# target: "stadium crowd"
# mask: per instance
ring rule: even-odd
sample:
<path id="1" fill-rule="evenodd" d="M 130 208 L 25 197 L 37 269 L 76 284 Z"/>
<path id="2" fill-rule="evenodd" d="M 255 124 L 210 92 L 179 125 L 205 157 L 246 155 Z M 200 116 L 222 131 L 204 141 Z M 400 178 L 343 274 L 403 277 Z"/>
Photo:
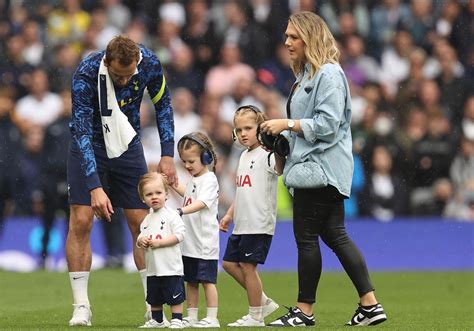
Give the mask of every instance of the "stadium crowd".
<path id="1" fill-rule="evenodd" d="M 264 109 L 269 118 L 284 118 L 286 98 L 294 81 L 284 44 L 284 33 L 289 13 L 301 10 L 315 11 L 327 21 L 340 46 L 342 66 L 350 83 L 353 104 L 352 115 L 353 152 L 356 165 L 351 198 L 345 202 L 348 217 L 368 216 L 386 222 L 397 216 L 434 216 L 474 221 L 474 0 L 382 0 L 323 0 L 251 0 L 247 1 L 201 0 L 176 1 L 134 0 L 0 0 L 0 219 L 6 215 L 43 215 L 57 209 L 67 209 L 66 158 L 69 139 L 68 119 L 71 112 L 70 90 L 71 78 L 79 61 L 93 51 L 104 49 L 110 39 L 117 34 L 125 34 L 155 51 L 165 69 L 167 83 L 171 89 L 175 120 L 175 142 L 186 133 L 199 130 L 206 132 L 216 144 L 219 159 L 217 173 L 220 184 L 220 211 L 226 211 L 233 198 L 235 168 L 241 148 L 232 141 L 233 115 L 238 106 L 252 104 Z M 143 105 L 142 139 L 149 168 L 155 168 L 160 156 L 157 129 L 153 125 L 153 107 L 145 97 Z M 284 206 L 289 196 L 281 186 L 279 201 Z"/>

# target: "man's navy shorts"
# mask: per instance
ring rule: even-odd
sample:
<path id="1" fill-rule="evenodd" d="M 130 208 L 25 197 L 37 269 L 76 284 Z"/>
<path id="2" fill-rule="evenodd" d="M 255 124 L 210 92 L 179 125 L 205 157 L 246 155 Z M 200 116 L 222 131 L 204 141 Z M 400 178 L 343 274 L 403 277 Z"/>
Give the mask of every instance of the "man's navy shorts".
<path id="1" fill-rule="evenodd" d="M 127 209 L 146 209 L 148 208 L 140 199 L 137 189 L 140 177 L 148 171 L 141 143 L 132 146 L 118 158 L 109 159 L 106 154 L 106 150 L 94 147 L 94 150 L 99 177 L 103 188 L 109 197 L 114 207 L 119 207 Z M 86 185 L 86 181 L 80 166 L 80 155 L 78 150 L 74 147 L 70 147 L 68 157 L 68 170 L 69 204 L 91 205 L 91 201 L 90 192 Z"/>
<path id="2" fill-rule="evenodd" d="M 147 276 L 147 295 L 146 299 L 147 303 L 153 306 L 155 305 L 158 306 L 165 304 L 171 306 L 180 304 L 184 302 L 186 298 L 185 292 L 184 281 L 183 276 Z"/>
<path id="3" fill-rule="evenodd" d="M 264 264 L 269 251 L 273 236 L 266 234 L 250 234 L 236 235 L 232 234 L 228 239 L 227 246 L 222 260 L 232 262 L 241 262 L 257 264 Z"/>
<path id="4" fill-rule="evenodd" d="M 196 258 L 191 257 L 183 256 L 184 274 L 184 280 L 189 283 L 209 283 L 216 284 L 217 282 L 218 260 L 207 260 Z"/>

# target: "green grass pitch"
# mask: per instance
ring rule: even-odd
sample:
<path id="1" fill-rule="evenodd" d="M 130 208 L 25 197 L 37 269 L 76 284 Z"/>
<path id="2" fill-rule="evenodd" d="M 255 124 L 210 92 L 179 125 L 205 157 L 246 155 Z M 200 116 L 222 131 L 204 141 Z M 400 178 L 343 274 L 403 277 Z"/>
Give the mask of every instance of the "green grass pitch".
<path id="1" fill-rule="evenodd" d="M 474 272 L 385 272 L 372 274 L 372 279 L 376 287 L 377 297 L 383 305 L 388 316 L 388 321 L 374 328 L 394 330 L 474 330 Z M 72 299 L 67 273 L 52 273 L 40 271 L 32 273 L 20 273 L 0 272 L 0 330 L 13 330 L 24 329 L 50 330 L 71 329 L 67 324 L 72 312 Z M 128 274 L 120 270 L 101 270 L 92 272 L 89 284 L 89 293 L 93 311 L 93 330 L 136 330 L 139 325 L 143 324 L 144 306 L 143 294 L 138 273 Z M 357 296 L 347 276 L 342 273 L 323 273 L 317 296 L 318 300 L 315 310 L 317 324 L 316 328 L 322 330 L 348 330 L 343 325 L 352 315 L 357 305 Z M 219 304 L 219 318 L 222 327 L 247 313 L 247 300 L 244 292 L 226 273 L 220 273 L 218 278 Z M 282 305 L 293 305 L 296 296 L 297 286 L 296 273 L 261 273 L 266 293 Z M 268 322 L 286 312 L 281 308 L 266 320 Z M 200 319 L 205 312 L 204 305 L 200 306 Z M 201 291 L 201 304 L 204 299 Z"/>

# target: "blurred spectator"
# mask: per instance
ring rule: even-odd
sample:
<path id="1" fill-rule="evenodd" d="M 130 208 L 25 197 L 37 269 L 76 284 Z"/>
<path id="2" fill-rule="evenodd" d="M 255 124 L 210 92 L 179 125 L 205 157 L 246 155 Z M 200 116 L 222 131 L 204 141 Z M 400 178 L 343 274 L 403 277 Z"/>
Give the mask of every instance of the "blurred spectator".
<path id="1" fill-rule="evenodd" d="M 383 49 L 390 45 L 396 33 L 397 28 L 403 23 L 407 22 L 410 16 L 410 8 L 399 0 L 383 0 L 381 3 L 377 4 L 371 12 L 370 22 L 369 49 L 369 53 L 376 58 L 380 58 Z"/>
<path id="2" fill-rule="evenodd" d="M 63 102 L 59 95 L 56 94 L 49 91 L 48 77 L 45 71 L 41 68 L 36 68 L 31 73 L 29 87 L 28 85 L 29 94 L 18 100 L 15 112 L 15 116 L 17 120 L 17 124 L 23 132 L 26 132 L 30 126 L 35 125 L 44 126 L 48 125 L 57 119 L 63 110 Z"/>
<path id="3" fill-rule="evenodd" d="M 20 132 L 14 124 L 10 117 L 13 113 L 14 107 L 14 101 L 11 90 L 5 87 L 0 87 L 0 236 L 3 230 L 3 222 L 6 212 L 7 202 L 13 202 L 14 194 L 14 189 L 17 183 L 15 183 L 16 173 L 18 170 L 18 166 L 17 153 L 20 147 Z"/>
<path id="4" fill-rule="evenodd" d="M 121 33 L 119 29 L 109 23 L 107 13 L 104 8 L 98 7 L 92 11 L 91 16 L 89 28 L 91 26 L 95 33 L 95 44 L 98 49 L 105 49 L 108 43 L 112 38 Z"/>
<path id="5" fill-rule="evenodd" d="M 50 234 L 57 212 L 61 211 L 67 225 L 69 218 L 68 190 L 67 183 L 67 160 L 66 156 L 68 151 L 70 138 L 69 125 L 72 107 L 71 102 L 71 94 L 69 90 L 61 91 L 62 105 L 62 111 L 59 118 L 46 127 L 44 137 L 44 141 L 41 156 L 42 159 L 40 163 L 41 167 L 40 171 L 41 181 L 41 190 L 43 197 L 43 212 L 42 214 L 43 234 L 41 256 L 42 260 L 41 264 L 44 268 L 48 255 L 48 247 Z"/>
<path id="6" fill-rule="evenodd" d="M 81 9 L 81 0 L 62 0 L 58 8 L 52 11 L 49 15 L 47 24 L 48 24 L 47 30 L 48 34 L 47 36 L 50 47 L 66 42 L 72 44 L 76 52 L 80 53 L 82 49 L 81 41 L 90 23 L 90 15 L 85 11 Z"/>
<path id="7" fill-rule="evenodd" d="M 166 69 L 171 62 L 175 54 L 177 49 L 183 47 L 183 41 L 180 36 L 180 26 L 173 21 L 169 20 L 163 17 L 159 22 L 157 27 L 156 38 L 157 39 L 153 40 L 154 46 L 152 46 L 153 50 L 160 60 L 161 63 Z"/>
<path id="8" fill-rule="evenodd" d="M 464 116 L 461 122 L 462 130 L 462 134 L 468 139 L 472 141 L 474 141 L 474 95 L 471 95 L 467 100 L 464 107 Z"/>
<path id="9" fill-rule="evenodd" d="M 32 67 L 24 61 L 23 55 L 24 47 L 25 47 L 23 38 L 19 35 L 12 35 L 7 38 L 5 42 L 5 47 L 4 56 L 0 58 L 0 85 L 11 86 L 15 88 L 15 97 L 23 97 L 27 92 L 28 78 L 28 74 Z"/>
<path id="10" fill-rule="evenodd" d="M 18 178 L 15 184 L 16 188 L 15 206 L 15 215 L 41 216 L 44 210 L 43 199 L 43 195 L 41 189 L 41 164 L 42 158 L 41 154 L 43 146 L 44 128 L 38 125 L 32 125 L 25 133 L 22 140 L 22 148 L 18 153 L 18 164 L 20 164 Z"/>
<path id="11" fill-rule="evenodd" d="M 166 70 L 166 81 L 171 90 L 182 87 L 186 88 L 191 91 L 196 99 L 201 94 L 204 78 L 202 72 L 194 66 L 194 56 L 191 48 L 184 44 L 176 49 L 173 57 L 169 65 Z"/>
<path id="12" fill-rule="evenodd" d="M 455 140 L 450 131 L 451 127 L 447 117 L 442 114 L 434 114 L 428 116 L 428 129 L 426 134 L 417 142 L 413 146 L 414 168 L 412 171 L 412 178 L 411 182 L 413 186 L 411 195 L 412 207 L 418 210 L 420 202 L 427 193 L 432 190 L 432 186 L 438 179 L 449 177 L 449 170 L 454 154 L 456 145 Z"/>
<path id="13" fill-rule="evenodd" d="M 223 37 L 224 43 L 237 45 L 240 49 L 242 62 L 246 63 L 254 67 L 262 64 L 262 63 L 273 51 L 274 45 L 269 45 L 269 38 L 266 33 L 258 24 L 253 21 L 253 16 L 251 13 L 251 8 L 247 3 L 240 1 L 233 0 L 226 2 L 224 13 L 228 23 L 228 26 Z"/>
<path id="14" fill-rule="evenodd" d="M 328 24 L 331 30 L 336 37 L 348 34 L 345 29 L 348 24 L 352 26 L 353 32 L 358 34 L 364 37 L 368 36 L 370 25 L 369 13 L 364 1 L 355 0 L 337 0 L 324 2 L 321 6 L 320 12 L 322 16 Z"/>
<path id="15" fill-rule="evenodd" d="M 40 28 L 39 23 L 33 20 L 27 20 L 22 27 L 22 31 L 21 35 L 23 39 L 24 43 L 24 48 L 22 54 L 25 61 L 29 64 L 33 66 L 37 66 L 42 63 L 45 50 L 45 47 L 41 39 L 40 32 Z"/>
<path id="16" fill-rule="evenodd" d="M 425 49 L 429 49 L 431 45 L 433 34 L 435 22 L 433 12 L 433 0 L 410 0 L 411 10 L 411 15 L 406 21 L 402 23 L 403 27 L 409 32 L 412 37 L 415 44 Z"/>
<path id="17" fill-rule="evenodd" d="M 445 210 L 445 216 L 470 221 L 474 221 L 474 140 L 463 136 L 460 143 L 460 150 L 450 167 L 450 180 L 451 178 L 455 190 L 454 197 Z"/>
<path id="18" fill-rule="evenodd" d="M 415 48 L 409 56 L 410 68 L 408 77 L 400 82 L 398 92 L 395 101 L 395 107 L 401 121 L 405 120 L 408 112 L 418 101 L 418 95 L 421 85 L 425 78 L 423 68 L 426 61 L 426 52 L 420 48 Z"/>
<path id="19" fill-rule="evenodd" d="M 460 4 L 458 0 L 445 0 L 441 2 L 441 13 L 437 19 L 435 25 L 435 30 L 438 35 L 442 37 L 449 37 L 452 31 L 453 25 L 455 20 L 459 14 L 461 9 Z"/>
<path id="20" fill-rule="evenodd" d="M 391 221 L 397 215 L 407 215 L 406 189 L 403 180 L 394 173 L 392 169 L 393 161 L 389 151 L 383 145 L 375 146 L 372 156 L 372 173 L 368 178 L 364 190 L 361 194 L 361 214 L 373 217 L 381 221 Z"/>
<path id="21" fill-rule="evenodd" d="M 175 141 L 177 142 L 185 135 L 191 132 L 200 131 L 202 126 L 201 123 L 201 119 L 196 113 L 196 100 L 191 91 L 185 88 L 177 88 L 172 91 L 172 103 L 174 115 L 175 131 Z M 175 159 L 177 162 L 181 162 L 176 147 L 175 143 Z"/>
<path id="22" fill-rule="evenodd" d="M 348 35 L 343 42 L 344 49 L 342 66 L 349 80 L 354 84 L 361 87 L 367 82 L 379 82 L 380 67 L 376 61 L 371 57 L 366 55 L 364 41 L 359 35 Z"/>
<path id="23" fill-rule="evenodd" d="M 250 66 L 241 62 L 239 48 L 234 44 L 227 44 L 227 43 L 222 46 L 220 53 L 220 60 L 219 64 L 210 69 L 205 79 L 205 92 L 213 95 L 222 96 L 231 93 L 241 78 L 255 77 L 254 69 Z"/>
<path id="24" fill-rule="evenodd" d="M 210 17 L 210 11 L 208 7 L 208 1 L 204 0 L 188 0 L 186 6 L 186 11 L 187 19 L 184 27 L 182 31 L 182 38 L 193 51 L 195 60 L 196 66 L 201 72 L 206 73 L 217 60 L 219 47 L 220 42 L 214 30 L 214 25 Z"/>
<path id="25" fill-rule="evenodd" d="M 453 46 L 457 51 L 459 58 L 464 65 L 468 65 L 469 52 L 474 48 L 473 28 L 474 12 L 474 0 L 466 0 L 460 13 L 454 22 L 452 30 L 450 37 L 450 41 Z"/>
<path id="26" fill-rule="evenodd" d="M 456 64 L 458 61 L 455 50 L 450 47 L 445 49 L 443 56 L 440 60 L 441 72 L 439 76 L 435 78 L 440 90 L 440 102 L 445 109 L 450 119 L 456 128 L 462 119 L 463 111 L 463 107 L 468 95 L 468 86 L 466 80 L 462 77 L 458 77 L 455 72 Z"/>
<path id="27" fill-rule="evenodd" d="M 53 56 L 51 57 L 52 63 L 48 68 L 49 85 L 52 92 L 57 93 L 66 89 L 70 89 L 73 75 L 75 71 L 76 67 L 79 62 L 79 56 L 74 50 L 70 44 L 63 44 L 57 46 L 54 50 Z"/>
<path id="28" fill-rule="evenodd" d="M 106 11 L 107 19 L 110 25 L 116 28 L 121 31 L 124 31 L 128 27 L 132 17 L 130 9 L 124 5 L 121 0 L 101 0 L 101 3 Z"/>
<path id="29" fill-rule="evenodd" d="M 393 46 L 384 48 L 381 58 L 381 71 L 380 82 L 385 87 L 388 94 L 386 97 L 390 99 L 394 98 L 397 92 L 397 84 L 408 77 L 410 65 L 409 62 L 409 56 L 413 49 L 413 43 L 411 35 L 407 31 L 401 30 L 397 30 L 393 40 Z"/>
<path id="30" fill-rule="evenodd" d="M 292 86 L 294 82 L 294 75 L 291 70 L 288 51 L 283 43 L 278 43 L 274 55 L 265 61 L 257 70 L 257 78 L 259 82 L 270 88 L 275 88 L 283 95 L 289 95 Z"/>
<path id="31" fill-rule="evenodd" d="M 230 94 L 223 96 L 221 105 L 221 109 L 219 115 L 220 120 L 232 124 L 235 112 L 238 107 L 245 105 L 252 105 L 256 106 L 260 109 L 262 109 L 262 104 L 257 100 L 253 94 L 253 88 L 255 84 L 254 76 L 250 76 L 248 77 L 242 77 L 237 81 L 235 86 L 233 90 Z"/>

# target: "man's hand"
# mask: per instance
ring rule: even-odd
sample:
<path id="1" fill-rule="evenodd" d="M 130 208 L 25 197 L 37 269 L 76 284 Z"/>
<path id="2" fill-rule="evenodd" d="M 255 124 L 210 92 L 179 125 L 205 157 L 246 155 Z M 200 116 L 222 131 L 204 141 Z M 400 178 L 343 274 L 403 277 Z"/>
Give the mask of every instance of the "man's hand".
<path id="1" fill-rule="evenodd" d="M 221 219 L 221 220 L 219 224 L 219 229 L 223 232 L 227 232 L 228 230 L 229 225 L 232 221 L 232 218 L 230 216 L 226 215 Z"/>
<path id="2" fill-rule="evenodd" d="M 157 168 L 157 172 L 165 175 L 168 181 L 169 185 L 173 186 L 178 184 L 178 180 L 176 174 L 176 170 L 173 158 L 169 156 L 162 156 L 159 163 Z"/>
<path id="3" fill-rule="evenodd" d="M 90 191 L 91 197 L 91 205 L 95 216 L 100 219 L 106 220 L 107 222 L 111 222 L 111 216 L 114 212 L 111 202 L 101 186 Z"/>

